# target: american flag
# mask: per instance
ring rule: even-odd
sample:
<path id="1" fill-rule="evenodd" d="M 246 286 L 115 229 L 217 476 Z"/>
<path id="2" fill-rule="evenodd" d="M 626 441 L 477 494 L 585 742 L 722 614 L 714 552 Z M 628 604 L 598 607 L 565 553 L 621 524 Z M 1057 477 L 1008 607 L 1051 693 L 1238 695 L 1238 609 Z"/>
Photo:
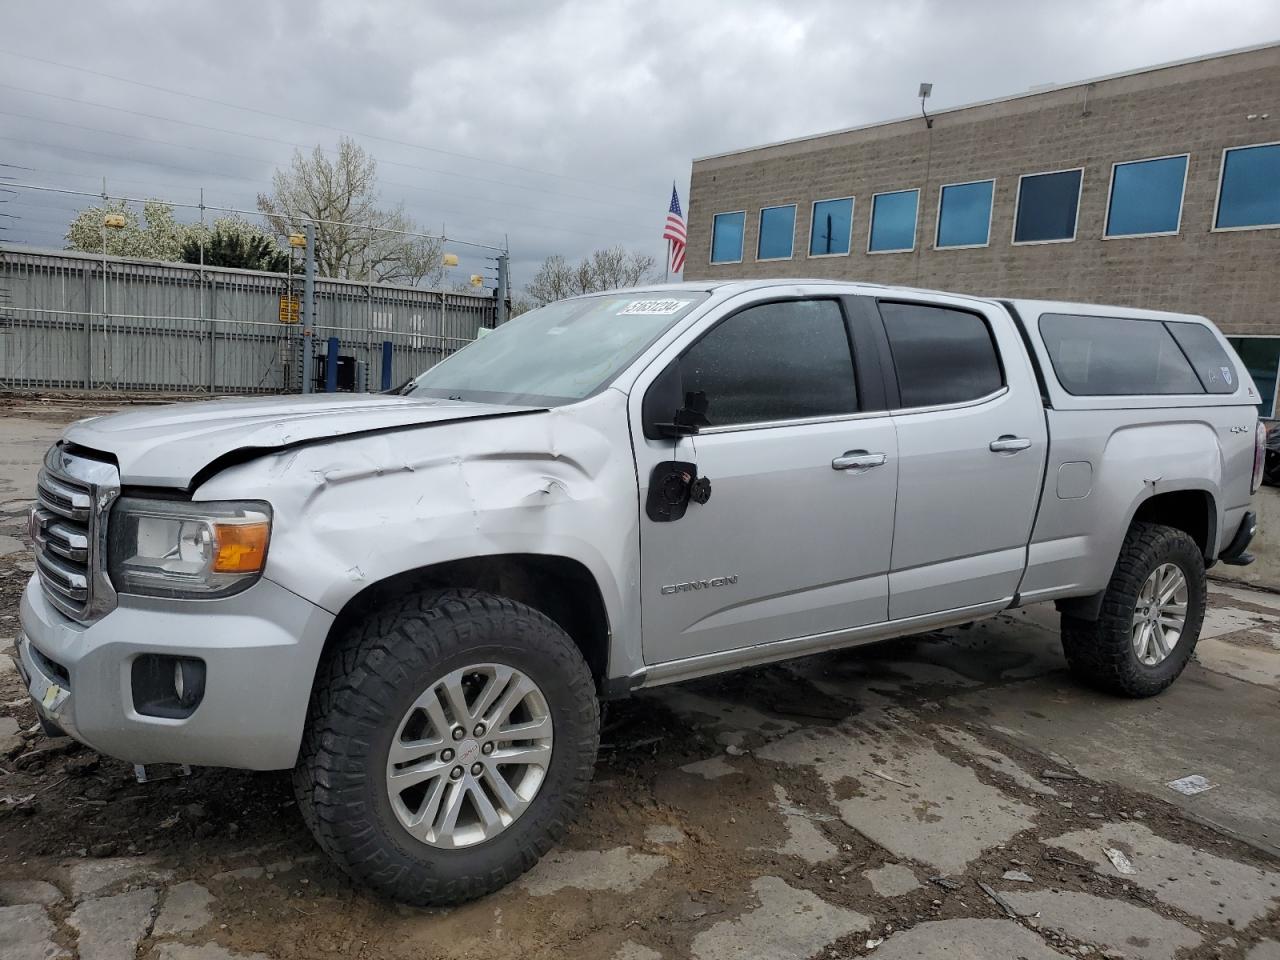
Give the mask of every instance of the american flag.
<path id="1" fill-rule="evenodd" d="M 680 273 L 685 262 L 686 236 L 686 225 L 682 214 L 677 191 L 674 182 L 671 201 L 662 236 L 664 240 L 669 241 L 669 265 L 672 273 Z"/>

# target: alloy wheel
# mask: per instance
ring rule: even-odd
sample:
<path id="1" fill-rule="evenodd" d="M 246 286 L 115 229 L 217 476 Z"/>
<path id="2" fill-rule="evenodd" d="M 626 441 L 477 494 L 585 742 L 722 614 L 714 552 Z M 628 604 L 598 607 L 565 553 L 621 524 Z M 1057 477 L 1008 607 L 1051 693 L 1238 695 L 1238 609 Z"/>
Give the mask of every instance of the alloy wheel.
<path id="1" fill-rule="evenodd" d="M 1155 666 L 1164 661 L 1178 644 L 1185 626 L 1188 606 L 1188 584 L 1185 576 L 1179 567 L 1172 563 L 1163 563 L 1153 570 L 1140 590 L 1132 622 L 1132 644 L 1138 660 L 1146 666 Z"/>
<path id="2" fill-rule="evenodd" d="M 535 682 L 520 671 L 502 664 L 486 663 L 463 667 L 435 682 L 414 701 L 399 724 L 387 756 L 386 783 L 391 805 L 399 822 L 414 838 L 435 848 L 461 848 L 490 840 L 509 827 L 530 805 L 545 779 L 552 754 L 552 719 L 546 698 Z"/>

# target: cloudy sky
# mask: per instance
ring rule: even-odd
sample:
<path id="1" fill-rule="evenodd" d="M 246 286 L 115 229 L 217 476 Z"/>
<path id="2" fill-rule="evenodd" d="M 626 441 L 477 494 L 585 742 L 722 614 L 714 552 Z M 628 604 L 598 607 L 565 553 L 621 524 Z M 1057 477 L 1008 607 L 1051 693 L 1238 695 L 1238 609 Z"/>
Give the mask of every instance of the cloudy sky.
<path id="1" fill-rule="evenodd" d="M 465 240 L 510 245 L 517 285 L 552 252 L 574 257 L 619 242 L 663 258 L 660 231 L 673 179 L 685 205 L 692 157 L 910 114 L 920 80 L 934 83 L 934 109 L 1280 38 L 1280 5 L 1273 0 L 896 0 L 892 3 L 837 0 L 477 0 L 455 3 L 312 0 L 294 3 L 230 0 L 199 4 L 6 0 L 0 20 L 0 159 L 21 182 L 100 192 L 104 175 L 111 194 L 195 203 L 203 186 L 207 203 L 247 209 L 297 147 L 331 147 L 346 133 L 378 159 L 383 199 L 403 206 L 425 228 Z M 20 190 L 0 206 L 0 240 L 59 248 L 69 217 L 90 199 Z M 464 276 L 482 263 L 459 245 Z"/>

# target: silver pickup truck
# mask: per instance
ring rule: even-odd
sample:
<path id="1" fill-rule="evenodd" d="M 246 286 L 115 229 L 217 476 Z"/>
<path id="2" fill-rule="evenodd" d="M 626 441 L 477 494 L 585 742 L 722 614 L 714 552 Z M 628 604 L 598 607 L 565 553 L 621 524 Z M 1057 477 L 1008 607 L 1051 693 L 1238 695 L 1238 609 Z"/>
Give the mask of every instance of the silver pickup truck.
<path id="1" fill-rule="evenodd" d="M 233 399 L 184 404 L 80 421 L 48 452 L 29 526 L 39 564 L 21 602 L 20 668 L 44 723 L 123 760 L 292 770 L 300 807 L 319 844 L 356 879 L 405 902 L 442 905 L 485 894 L 524 872 L 560 838 L 588 790 L 598 743 L 600 701 L 641 688 L 975 620 L 1025 603 L 1057 602 L 1067 663 L 1079 680 L 1123 696 L 1149 697 L 1173 682 L 1191 658 L 1206 607 L 1206 566 L 1247 562 L 1264 447 L 1254 384 L 1227 342 L 1204 317 L 1065 303 L 1005 301 L 853 283 L 764 281 L 673 285 L 579 297 L 529 312 L 447 358 L 392 395 Z"/>

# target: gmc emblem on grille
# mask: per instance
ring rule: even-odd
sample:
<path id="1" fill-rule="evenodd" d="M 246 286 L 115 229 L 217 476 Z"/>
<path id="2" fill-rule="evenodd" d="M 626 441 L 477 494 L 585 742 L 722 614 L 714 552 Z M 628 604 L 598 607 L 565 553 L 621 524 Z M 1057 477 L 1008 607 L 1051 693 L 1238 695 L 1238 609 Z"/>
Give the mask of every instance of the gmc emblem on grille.
<path id="1" fill-rule="evenodd" d="M 661 595 L 667 595 L 724 586 L 734 584 L 738 581 L 738 575 L 730 575 L 660 586 Z"/>

